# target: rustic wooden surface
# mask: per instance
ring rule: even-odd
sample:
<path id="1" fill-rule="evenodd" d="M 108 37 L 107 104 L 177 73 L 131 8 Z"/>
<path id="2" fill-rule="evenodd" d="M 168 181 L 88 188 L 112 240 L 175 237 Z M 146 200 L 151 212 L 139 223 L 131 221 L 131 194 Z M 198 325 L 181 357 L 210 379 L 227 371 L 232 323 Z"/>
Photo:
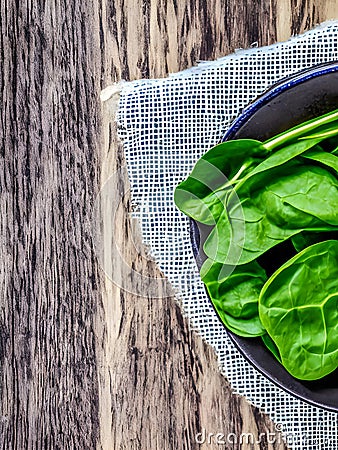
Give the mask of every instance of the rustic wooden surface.
<path id="1" fill-rule="evenodd" d="M 136 0 L 28 1 L 0 0 L 0 67 L 1 123 L 0 220 L 1 252 L 0 277 L 1 316 L 0 323 L 0 441 L 2 449 L 199 449 L 194 436 L 200 431 L 230 433 L 252 432 L 255 436 L 274 429 L 274 424 L 242 398 L 232 394 L 227 381 L 220 375 L 213 351 L 192 332 L 173 298 L 158 300 L 137 297 L 118 288 L 104 274 L 98 261 L 91 233 L 91 216 L 100 186 L 110 172 L 123 164 L 123 151 L 116 141 L 109 107 L 100 105 L 99 94 L 102 88 L 116 80 L 163 76 L 204 60 L 223 56 L 236 48 L 270 44 L 301 32 L 324 20 L 338 18 L 338 6 L 335 0 L 267 0 L 239 2 L 235 0 Z M 102 230 L 123 248 L 125 260 L 141 273 L 159 276 L 155 265 L 142 256 L 128 216 L 129 198 L 123 197 L 113 226 L 106 220 L 102 203 Z M 112 245 L 105 245 L 105 258 L 122 278 L 129 275 L 117 265 Z M 116 185 L 116 198 L 122 197 L 127 181 L 122 175 Z M 263 443 L 256 449 L 283 449 L 285 445 Z"/>

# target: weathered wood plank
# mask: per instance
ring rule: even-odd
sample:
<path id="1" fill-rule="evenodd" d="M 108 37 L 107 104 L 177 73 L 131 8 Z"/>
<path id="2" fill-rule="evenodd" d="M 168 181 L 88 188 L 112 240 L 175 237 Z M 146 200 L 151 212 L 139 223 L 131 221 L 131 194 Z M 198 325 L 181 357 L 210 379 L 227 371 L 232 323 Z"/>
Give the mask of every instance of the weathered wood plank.
<path id="1" fill-rule="evenodd" d="M 93 251 L 87 223 L 95 193 L 98 189 L 101 111 L 98 96 L 100 85 L 101 65 L 96 53 L 99 48 L 99 34 L 92 31 L 97 19 L 91 2 L 41 2 L 1 1 L 0 11 L 1 29 L 0 39 L 1 157 L 0 183 L 1 191 L 0 227 L 1 245 L 0 295 L 1 301 L 1 394 L 0 398 L 1 424 L 0 446 L 4 449 L 71 449 L 75 448 L 94 449 L 99 438 L 97 360 L 94 321 L 101 296 L 98 267 Z"/>
<path id="2" fill-rule="evenodd" d="M 214 351 L 193 332 L 174 298 L 168 297 L 161 298 L 160 288 L 156 297 L 141 298 L 121 290 L 106 277 L 104 298 L 104 315 L 100 323 L 106 323 L 106 328 L 101 340 L 102 344 L 100 382 L 100 396 L 101 444 L 103 449 L 174 449 L 179 448 L 192 450 L 202 448 L 219 449 L 216 433 L 222 433 L 228 448 L 282 450 L 286 448 L 273 423 L 242 397 L 233 394 L 227 380 L 220 374 Z M 128 245 L 124 250 L 124 260 L 139 273 L 154 278 L 162 276 L 155 265 L 144 258 L 144 253 L 135 254 L 132 243 L 139 249 L 141 245 L 139 235 L 134 234 L 127 213 L 129 201 L 127 196 L 112 227 L 109 215 L 102 233 L 105 237 L 104 253 L 106 261 L 119 259 L 112 252 L 109 256 L 112 240 L 122 233 L 129 236 Z M 103 173 L 108 174 L 118 170 L 117 160 L 123 165 L 122 148 L 108 130 L 111 125 L 111 105 L 108 101 L 106 115 L 106 144 L 107 158 Z M 110 205 L 116 199 L 102 196 L 102 217 L 107 209 L 116 209 Z M 244 444 L 239 445 L 243 433 L 252 433 L 253 446 Z M 209 445 L 206 436 L 205 445 L 200 446 L 199 441 L 204 440 L 203 429 L 206 434 L 213 433 Z M 228 435 L 232 439 L 238 439 L 238 444 L 230 445 L 227 440 Z M 127 269 L 122 278 L 128 280 L 130 274 Z M 120 193 L 124 193 L 124 187 L 119 184 Z M 116 267 L 117 272 L 122 267 Z M 261 436 L 262 442 L 258 443 Z"/>
<path id="3" fill-rule="evenodd" d="M 110 56 L 108 66 L 112 80 L 125 79 L 129 80 L 145 77 L 161 77 L 171 72 L 176 72 L 193 65 L 200 60 L 212 60 L 230 53 L 239 48 L 248 48 L 252 45 L 264 46 L 286 39 L 293 35 L 299 34 L 326 20 L 338 18 L 338 6 L 336 0 L 248 0 L 242 1 L 230 0 L 226 1 L 198 0 L 191 2 L 187 0 L 136 0 L 130 1 L 116 0 L 108 3 L 107 14 L 108 32 L 106 41 Z"/>

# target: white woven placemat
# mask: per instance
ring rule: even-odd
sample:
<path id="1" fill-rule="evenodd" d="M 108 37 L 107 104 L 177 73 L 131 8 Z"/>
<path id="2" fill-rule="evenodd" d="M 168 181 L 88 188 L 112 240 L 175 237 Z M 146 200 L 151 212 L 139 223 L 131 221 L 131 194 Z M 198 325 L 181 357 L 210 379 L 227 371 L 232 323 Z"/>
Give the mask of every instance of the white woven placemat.
<path id="1" fill-rule="evenodd" d="M 308 405 L 279 389 L 249 365 L 232 345 L 207 298 L 196 267 L 190 244 L 188 220 L 174 207 L 173 192 L 176 185 L 189 174 L 197 159 L 207 150 L 218 142 L 234 117 L 254 98 L 283 77 L 320 63 L 338 59 L 338 22 L 327 22 L 313 30 L 286 42 L 263 48 L 243 50 L 214 62 L 201 63 L 196 67 L 162 79 L 131 82 L 123 84 L 117 119 L 121 138 L 123 139 L 133 197 L 137 207 L 134 214 L 140 222 L 144 240 L 148 245 L 159 266 L 175 288 L 186 314 L 190 319 L 192 325 L 216 351 L 219 359 L 221 370 L 230 381 L 234 390 L 268 413 L 275 422 L 281 425 L 289 446 L 297 450 L 338 449 L 338 415 Z"/>

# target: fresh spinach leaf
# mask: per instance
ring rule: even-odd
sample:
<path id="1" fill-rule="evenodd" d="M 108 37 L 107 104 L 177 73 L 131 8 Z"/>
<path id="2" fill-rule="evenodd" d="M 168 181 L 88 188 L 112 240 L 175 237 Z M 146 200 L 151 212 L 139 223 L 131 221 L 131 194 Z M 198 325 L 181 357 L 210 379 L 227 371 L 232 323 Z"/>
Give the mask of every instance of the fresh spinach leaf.
<path id="1" fill-rule="evenodd" d="M 282 363 L 278 348 L 274 342 L 268 334 L 265 334 L 261 336 L 262 340 L 265 345 L 271 352 L 276 358 L 280 363 Z"/>
<path id="2" fill-rule="evenodd" d="M 201 276 L 215 309 L 226 327 L 234 333 L 244 337 L 260 336 L 267 347 L 294 377 L 307 380 L 320 378 L 336 369 L 338 361 L 338 242 L 336 238 L 338 229 L 338 110 L 298 125 L 264 142 L 248 139 L 224 142 L 209 150 L 196 164 L 190 176 L 176 187 L 174 200 L 182 212 L 199 222 L 214 227 L 202 246 L 208 258 L 201 269 Z M 273 272 L 276 268 L 292 255 L 293 250 L 283 259 L 273 258 L 288 241 L 299 253 Z M 272 258 L 279 262 L 273 267 L 265 267 L 271 277 L 267 280 L 266 272 L 258 262 L 258 257 L 260 262 Z"/>
<path id="3" fill-rule="evenodd" d="M 178 185 L 175 190 L 174 199 L 176 204 L 180 210 L 190 217 L 204 224 L 213 225 L 224 209 L 224 204 L 227 193 L 240 178 L 259 162 L 263 160 L 268 153 L 264 146 L 259 141 L 248 139 L 224 142 L 215 146 L 199 159 L 196 164 L 189 177 Z"/>
<path id="4" fill-rule="evenodd" d="M 248 337 L 259 336 L 266 333 L 259 319 L 258 310 L 258 300 L 261 289 L 267 279 L 265 272 L 260 265 L 256 262 L 241 266 L 233 267 L 217 263 L 207 258 L 201 269 L 201 277 L 207 289 L 210 298 L 216 310 L 226 327 L 237 334 Z"/>
<path id="5" fill-rule="evenodd" d="M 311 232 L 305 231 L 293 236 L 291 239 L 293 245 L 296 251 L 299 252 L 311 245 L 327 240 L 338 240 L 338 227 L 335 231 L 320 232 Z"/>
<path id="6" fill-rule="evenodd" d="M 319 149 L 314 149 L 306 152 L 301 155 L 302 157 L 312 161 L 320 163 L 320 164 L 328 167 L 333 169 L 336 174 L 338 174 L 338 156 L 335 155 Z"/>
<path id="7" fill-rule="evenodd" d="M 283 365 L 294 377 L 304 380 L 312 380 L 320 378 L 335 370 L 338 366 L 338 240 L 329 240 L 310 246 L 292 258 L 271 276 L 262 289 L 259 300 L 259 315 L 263 325 L 278 348 Z"/>
<path id="8" fill-rule="evenodd" d="M 322 168 L 292 163 L 286 170 L 280 168 L 274 171 L 270 180 L 270 173 L 261 174 L 256 184 L 251 184 L 250 188 L 238 192 L 240 204 L 235 204 L 229 211 L 224 210 L 205 242 L 203 248 L 207 256 L 218 262 L 226 264 L 245 264 L 255 259 L 271 248 L 304 230 L 313 231 L 329 231 L 338 226 L 338 217 L 337 213 L 338 197 L 337 180 L 331 173 Z"/>

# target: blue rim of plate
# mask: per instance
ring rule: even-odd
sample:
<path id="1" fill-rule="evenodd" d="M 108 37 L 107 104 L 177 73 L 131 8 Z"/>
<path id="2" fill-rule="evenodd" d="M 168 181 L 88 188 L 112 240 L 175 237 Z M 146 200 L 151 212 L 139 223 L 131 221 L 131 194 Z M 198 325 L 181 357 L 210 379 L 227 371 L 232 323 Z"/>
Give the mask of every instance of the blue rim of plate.
<path id="1" fill-rule="evenodd" d="M 276 97 L 283 92 L 297 85 L 305 82 L 310 79 L 334 72 L 338 72 L 338 61 L 333 61 L 333 62 L 317 65 L 309 69 L 306 69 L 288 77 L 282 79 L 276 84 L 263 93 L 245 108 L 240 114 L 232 123 L 221 139 L 221 142 L 231 139 L 234 134 L 238 131 L 257 110 L 259 108 Z"/>
<path id="2" fill-rule="evenodd" d="M 293 87 L 303 83 L 310 79 L 338 71 L 338 61 L 333 61 L 329 63 L 325 63 L 311 67 L 281 80 L 264 92 L 245 108 L 241 112 L 239 116 L 233 121 L 221 140 L 223 142 L 231 139 L 258 109 L 285 91 Z M 312 400 L 306 397 L 306 395 L 301 393 L 272 376 L 269 372 L 253 361 L 241 346 L 237 340 L 238 337 L 232 333 L 224 327 L 232 342 L 238 350 L 253 367 L 267 378 L 274 384 L 288 393 L 312 406 L 319 407 L 327 411 L 338 413 L 338 405 L 334 406 L 328 405 L 316 400 Z M 200 244 L 200 235 L 197 223 L 190 217 L 190 237 L 193 254 L 199 270 L 203 262 L 199 252 Z M 208 295 L 207 295 L 212 306 L 215 311 L 217 316 L 219 316 L 213 304 Z M 295 379 L 296 382 L 302 382 Z"/>

